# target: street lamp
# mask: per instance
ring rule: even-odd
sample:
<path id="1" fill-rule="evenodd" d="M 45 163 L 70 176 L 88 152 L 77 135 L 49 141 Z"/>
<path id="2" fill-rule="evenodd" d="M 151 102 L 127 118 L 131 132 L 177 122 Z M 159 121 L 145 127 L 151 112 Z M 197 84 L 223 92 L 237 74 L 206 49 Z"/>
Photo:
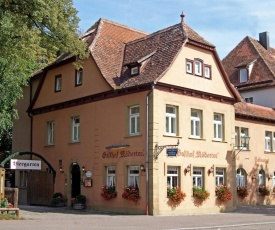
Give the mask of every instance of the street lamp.
<path id="1" fill-rule="evenodd" d="M 233 178 L 232 182 L 233 192 L 232 190 L 233 198 L 233 206 L 236 207 L 237 192 L 236 171 L 236 157 L 241 151 L 245 149 L 246 150 L 249 145 L 250 137 L 245 134 L 242 134 L 240 137 L 240 146 L 234 146 L 232 152 L 232 164 Z"/>

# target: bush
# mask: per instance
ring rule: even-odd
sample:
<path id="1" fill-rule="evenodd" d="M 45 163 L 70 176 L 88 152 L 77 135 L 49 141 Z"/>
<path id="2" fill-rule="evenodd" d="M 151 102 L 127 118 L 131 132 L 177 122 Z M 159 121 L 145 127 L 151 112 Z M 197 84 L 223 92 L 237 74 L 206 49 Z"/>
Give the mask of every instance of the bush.
<path id="1" fill-rule="evenodd" d="M 178 204 L 182 202 L 186 196 L 186 194 L 181 191 L 180 187 L 176 187 L 170 188 L 168 186 L 167 190 L 167 194 L 170 200 L 175 203 Z"/>
<path id="2" fill-rule="evenodd" d="M 247 196 L 248 196 L 248 191 L 247 186 L 237 186 L 237 193 L 239 197 L 243 199 L 244 198 Z"/>
<path id="3" fill-rule="evenodd" d="M 117 197 L 117 193 L 115 187 L 116 186 L 110 186 L 104 185 L 102 188 L 101 196 L 106 200 L 113 199 L 111 198 L 115 198 Z"/>
<path id="4" fill-rule="evenodd" d="M 136 204 L 140 198 L 139 193 L 139 189 L 137 187 L 133 186 L 126 186 L 124 189 L 124 191 L 122 195 L 123 198 L 126 199 L 134 201 Z"/>
<path id="5" fill-rule="evenodd" d="M 201 188 L 193 187 L 193 195 L 194 197 L 199 199 L 203 201 L 209 198 L 210 194 L 208 191 L 203 188 Z"/>
<path id="6" fill-rule="evenodd" d="M 63 197 L 62 193 L 58 192 L 56 193 L 54 193 L 51 200 L 51 204 L 54 205 L 63 204 L 67 202 L 67 199 Z"/>
<path id="7" fill-rule="evenodd" d="M 83 195 L 80 194 L 76 196 L 75 201 L 74 203 L 85 204 L 86 202 L 86 197 Z"/>
<path id="8" fill-rule="evenodd" d="M 215 190 L 215 192 L 217 199 L 218 199 L 223 202 L 227 202 L 227 201 L 231 200 L 232 196 L 231 192 L 230 192 L 226 186 L 222 185 L 218 186 L 217 186 Z"/>

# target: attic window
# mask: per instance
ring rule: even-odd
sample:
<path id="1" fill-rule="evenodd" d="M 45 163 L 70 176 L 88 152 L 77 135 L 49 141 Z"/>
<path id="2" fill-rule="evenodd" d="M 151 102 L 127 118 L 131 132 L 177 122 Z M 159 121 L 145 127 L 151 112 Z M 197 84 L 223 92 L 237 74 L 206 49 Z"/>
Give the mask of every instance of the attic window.
<path id="1" fill-rule="evenodd" d="M 135 67 L 131 67 L 131 74 L 132 76 L 135 75 L 139 74 L 139 67 L 137 66 L 133 66 Z"/>
<path id="2" fill-rule="evenodd" d="M 248 72 L 247 68 L 242 68 L 239 70 L 240 82 L 241 83 L 249 81 L 248 80 Z"/>

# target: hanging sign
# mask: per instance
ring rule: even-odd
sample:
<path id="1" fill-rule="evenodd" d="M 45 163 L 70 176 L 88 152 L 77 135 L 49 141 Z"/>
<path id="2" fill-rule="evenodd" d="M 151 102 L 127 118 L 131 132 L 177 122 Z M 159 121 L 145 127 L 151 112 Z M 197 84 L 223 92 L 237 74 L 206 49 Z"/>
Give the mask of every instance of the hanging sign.
<path id="1" fill-rule="evenodd" d="M 10 169 L 14 169 L 29 170 L 41 170 L 41 161 L 39 160 L 27 160 L 15 159 L 11 159 L 10 162 Z"/>
<path id="2" fill-rule="evenodd" d="M 173 148 L 169 149 L 170 148 L 166 149 L 167 155 L 168 156 L 176 156 L 178 152 L 178 148 Z"/>

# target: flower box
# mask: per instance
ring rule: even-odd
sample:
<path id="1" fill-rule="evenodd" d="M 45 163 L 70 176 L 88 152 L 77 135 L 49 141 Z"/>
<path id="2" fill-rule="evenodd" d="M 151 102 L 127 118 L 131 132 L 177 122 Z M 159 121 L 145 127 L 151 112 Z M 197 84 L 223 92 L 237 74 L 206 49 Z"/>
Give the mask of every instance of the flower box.
<path id="1" fill-rule="evenodd" d="M 248 196 L 249 193 L 248 192 L 247 186 L 237 186 L 237 195 L 241 198 L 243 199 Z"/>
<path id="2" fill-rule="evenodd" d="M 102 190 L 101 195 L 105 200 L 109 200 L 117 197 L 117 193 L 115 187 L 116 186 L 108 186 L 106 185 L 102 187 Z"/>
<path id="3" fill-rule="evenodd" d="M 170 200 L 175 204 L 178 204 L 182 202 L 186 196 L 186 194 L 181 191 L 180 187 L 176 187 L 170 188 L 168 186 L 167 191 L 167 195 Z"/>
<path id="4" fill-rule="evenodd" d="M 122 195 L 122 198 L 130 200 L 136 203 L 137 203 L 140 198 L 139 194 L 139 190 L 138 187 L 132 186 L 126 186 L 124 189 L 124 191 Z"/>
<path id="5" fill-rule="evenodd" d="M 218 200 L 222 202 L 226 202 L 230 200 L 231 200 L 232 196 L 231 192 L 228 189 L 225 185 L 219 185 L 221 186 L 217 186 L 215 190 L 215 193 Z"/>
<path id="6" fill-rule="evenodd" d="M 204 201 L 209 198 L 210 194 L 208 191 L 203 188 L 193 187 L 193 197 L 194 197 L 202 201 Z"/>
<path id="7" fill-rule="evenodd" d="M 269 195 L 269 191 L 270 192 L 265 185 L 260 185 L 258 189 L 258 195 L 261 196 L 265 196 Z"/>

